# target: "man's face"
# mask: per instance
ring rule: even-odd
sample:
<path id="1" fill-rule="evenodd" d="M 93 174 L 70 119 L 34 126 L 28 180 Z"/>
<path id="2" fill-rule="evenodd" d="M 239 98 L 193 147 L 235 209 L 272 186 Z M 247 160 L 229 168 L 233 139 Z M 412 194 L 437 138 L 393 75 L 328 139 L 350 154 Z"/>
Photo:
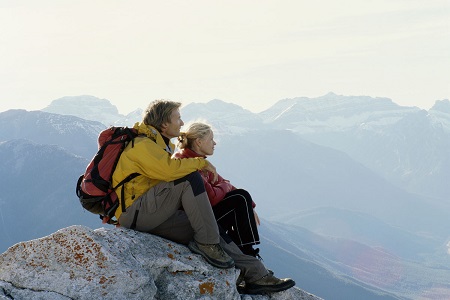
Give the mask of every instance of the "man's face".
<path id="1" fill-rule="evenodd" d="M 181 118 L 180 114 L 179 109 L 174 109 L 171 114 L 170 118 L 170 122 L 166 123 L 163 124 L 161 130 L 161 134 L 170 139 L 176 137 L 180 136 L 180 130 L 184 123 Z"/>

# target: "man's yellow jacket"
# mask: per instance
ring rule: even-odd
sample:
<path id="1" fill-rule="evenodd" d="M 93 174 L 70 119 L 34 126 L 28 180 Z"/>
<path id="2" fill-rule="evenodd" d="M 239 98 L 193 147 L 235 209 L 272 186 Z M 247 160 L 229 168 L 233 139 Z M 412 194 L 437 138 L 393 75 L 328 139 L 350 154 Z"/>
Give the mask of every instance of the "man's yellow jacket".
<path id="1" fill-rule="evenodd" d="M 114 187 L 130 174 L 139 173 L 140 175 L 128 182 L 123 186 L 117 188 L 116 193 L 121 198 L 123 188 L 124 199 L 120 199 L 120 201 L 125 201 L 125 208 L 129 207 L 135 200 L 161 181 L 173 181 L 197 170 L 204 168 L 207 163 L 204 158 L 171 159 L 175 146 L 170 142 L 167 146 L 159 132 L 154 127 L 140 123 L 135 123 L 134 128 L 138 130 L 139 136 L 129 143 L 121 155 L 113 174 L 112 181 Z M 122 208 L 120 204 L 116 211 L 115 216 L 118 220 L 122 212 Z"/>

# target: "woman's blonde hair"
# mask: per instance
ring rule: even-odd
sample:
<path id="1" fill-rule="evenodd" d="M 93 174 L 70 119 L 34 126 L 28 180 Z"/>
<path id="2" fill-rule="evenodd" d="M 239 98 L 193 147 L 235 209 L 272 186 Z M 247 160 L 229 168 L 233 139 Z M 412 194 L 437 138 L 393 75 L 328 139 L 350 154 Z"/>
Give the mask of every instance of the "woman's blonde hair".
<path id="1" fill-rule="evenodd" d="M 195 122 L 191 124 L 190 124 L 184 133 L 183 131 L 178 138 L 178 148 L 183 149 L 185 148 L 192 149 L 193 142 L 198 138 L 203 138 L 211 132 L 212 132 L 212 130 L 211 126 L 205 123 L 199 122 Z"/>

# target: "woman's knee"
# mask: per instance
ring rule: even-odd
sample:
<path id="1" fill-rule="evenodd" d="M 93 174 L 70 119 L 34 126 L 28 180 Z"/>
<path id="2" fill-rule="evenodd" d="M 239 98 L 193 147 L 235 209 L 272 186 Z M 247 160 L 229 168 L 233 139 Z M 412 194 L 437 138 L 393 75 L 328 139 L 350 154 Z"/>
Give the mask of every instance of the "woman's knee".
<path id="1" fill-rule="evenodd" d="M 239 196 L 240 200 L 243 200 L 247 206 L 252 206 L 253 201 L 251 196 L 248 191 L 247 191 L 243 189 L 238 189 L 234 191 L 232 192 L 234 192 Z"/>

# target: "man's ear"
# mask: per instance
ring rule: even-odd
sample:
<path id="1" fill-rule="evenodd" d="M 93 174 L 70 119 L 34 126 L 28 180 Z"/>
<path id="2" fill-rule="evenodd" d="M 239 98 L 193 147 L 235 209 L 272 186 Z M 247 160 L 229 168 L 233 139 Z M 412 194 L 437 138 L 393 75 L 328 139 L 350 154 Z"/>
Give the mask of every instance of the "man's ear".
<path id="1" fill-rule="evenodd" d="M 162 131 L 166 129 L 167 127 L 167 123 L 163 123 L 162 125 L 161 123 L 161 129 Z"/>

